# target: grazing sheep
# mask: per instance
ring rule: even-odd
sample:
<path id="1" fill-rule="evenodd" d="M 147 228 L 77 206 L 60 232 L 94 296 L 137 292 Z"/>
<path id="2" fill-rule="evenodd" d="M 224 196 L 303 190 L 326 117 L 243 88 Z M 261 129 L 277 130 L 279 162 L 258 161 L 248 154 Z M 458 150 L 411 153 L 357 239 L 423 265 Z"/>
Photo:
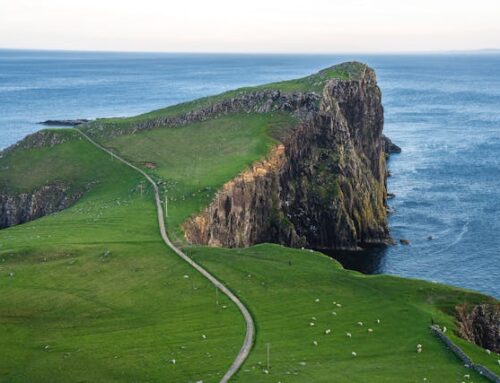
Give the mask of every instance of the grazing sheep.
<path id="1" fill-rule="evenodd" d="M 334 311 L 332 311 L 332 315 L 336 316 L 338 314 Z"/>
<path id="2" fill-rule="evenodd" d="M 314 341 L 312 342 L 314 346 L 318 346 L 318 342 L 316 341 Z"/>
<path id="3" fill-rule="evenodd" d="M 465 374 L 464 377 L 466 379 L 470 379 L 470 375 L 469 374 Z"/>
<path id="4" fill-rule="evenodd" d="M 353 351 L 351 354 L 354 356 L 357 356 L 357 353 Z"/>
<path id="5" fill-rule="evenodd" d="M 360 326 L 363 326 L 363 322 L 360 321 L 356 323 Z"/>
<path id="6" fill-rule="evenodd" d="M 204 334 L 203 333 L 202 337 L 204 340 L 207 339 L 206 335 Z"/>
<path id="7" fill-rule="evenodd" d="M 376 320 L 377 324 L 380 324 L 381 323 L 380 319 L 378 319 Z"/>
<path id="8" fill-rule="evenodd" d="M 320 301 L 319 297 L 318 299 L 317 297 L 315 300 L 316 303 L 319 303 Z"/>
<path id="9" fill-rule="evenodd" d="M 350 338 L 352 338 L 352 334 L 350 332 L 346 332 L 346 336 Z"/>
<path id="10" fill-rule="evenodd" d="M 488 349 L 485 349 L 486 352 L 489 356 L 491 353 L 492 352 Z"/>
<path id="11" fill-rule="evenodd" d="M 443 326 L 443 328 L 442 332 L 445 333 L 446 333 L 447 329 L 446 326 Z"/>
<path id="12" fill-rule="evenodd" d="M 187 279 L 190 277 L 188 275 L 184 275 L 184 278 Z"/>
<path id="13" fill-rule="evenodd" d="M 417 350 L 417 353 L 421 353 L 422 351 L 421 347 L 420 349 L 419 347 Z"/>
<path id="14" fill-rule="evenodd" d="M 327 335 L 331 333 L 331 331 L 332 330 L 328 329 L 326 330 L 325 331 L 326 336 Z"/>
<path id="15" fill-rule="evenodd" d="M 314 322 L 310 322 L 309 324 L 311 327 L 315 326 L 315 323 Z"/>
<path id="16" fill-rule="evenodd" d="M 171 361 L 174 366 L 176 363 L 176 359 L 172 359 Z"/>
<path id="17" fill-rule="evenodd" d="M 368 327 L 368 332 L 372 333 L 373 331 L 373 329 L 369 328 Z"/>
<path id="18" fill-rule="evenodd" d="M 317 320 L 317 319 L 314 315 L 311 319 L 315 321 Z"/>
<path id="19" fill-rule="evenodd" d="M 341 309 L 342 305 L 338 303 L 336 305 L 339 309 L 340 307 Z"/>

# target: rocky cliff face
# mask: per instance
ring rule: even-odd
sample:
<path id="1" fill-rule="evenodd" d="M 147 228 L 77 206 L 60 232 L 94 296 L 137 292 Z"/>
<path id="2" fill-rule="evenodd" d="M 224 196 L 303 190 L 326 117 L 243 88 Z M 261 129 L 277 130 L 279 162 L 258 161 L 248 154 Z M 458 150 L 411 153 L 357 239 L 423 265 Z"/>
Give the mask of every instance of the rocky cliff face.
<path id="1" fill-rule="evenodd" d="M 26 192 L 15 194 L 0 190 L 0 229 L 29 221 L 64 209 L 68 207 L 78 199 L 84 193 L 71 191 L 70 187 L 63 183 L 53 183 L 55 184 L 46 185 L 30 192 Z"/>
<path id="2" fill-rule="evenodd" d="M 365 244 L 386 242 L 389 238 L 385 203 L 386 193 L 385 142 L 382 137 L 383 119 L 381 96 L 373 70 L 366 67 L 359 78 L 352 80 L 331 80 L 325 86 L 319 104 L 303 114 L 302 123 L 267 158 L 225 185 L 217 194 L 209 207 L 200 215 L 189 220 L 184 225 L 186 238 L 192 243 L 231 247 L 246 246 L 261 242 L 274 242 L 292 246 L 306 246 L 314 248 L 343 249 L 357 249 Z"/>
<path id="3" fill-rule="evenodd" d="M 64 182 L 54 182 L 34 189 L 29 191 L 13 191 L 5 185 L 0 185 L 0 229 L 23 223 L 67 208 L 83 195 L 83 191 L 76 191 L 68 184 Z M 79 135 L 53 130 L 43 130 L 27 136 L 22 140 L 0 152 L 0 159 L 12 151 L 20 149 L 25 150 L 44 147 L 50 147 L 64 143 L 70 140 L 81 139 Z"/>
<path id="4" fill-rule="evenodd" d="M 457 316 L 459 327 L 459 334 L 465 339 L 475 343 L 484 348 L 497 353 L 500 353 L 500 304 L 481 304 L 473 307 L 471 311 L 464 307 L 457 307 Z"/>

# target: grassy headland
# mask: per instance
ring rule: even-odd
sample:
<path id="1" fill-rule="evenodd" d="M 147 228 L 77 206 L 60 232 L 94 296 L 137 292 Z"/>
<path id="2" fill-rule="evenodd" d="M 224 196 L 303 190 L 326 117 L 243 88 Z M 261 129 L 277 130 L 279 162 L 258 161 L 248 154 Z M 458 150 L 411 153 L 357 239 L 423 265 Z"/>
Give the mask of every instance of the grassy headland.
<path id="1" fill-rule="evenodd" d="M 133 382 L 138 381 L 217 382 L 234 358 L 244 337 L 244 323 L 236 308 L 185 263 L 163 245 L 159 235 L 151 190 L 138 174 L 76 136 L 74 131 L 62 130 L 63 134 L 74 135 L 68 142 L 49 148 L 12 151 L 0 159 L 0 182 L 13 190 L 26 191 L 56 179 L 70 180 L 77 188 L 92 183 L 92 189 L 70 209 L 34 221 L 0 231 L 0 382 Z M 246 249 L 220 249 L 188 246 L 185 250 L 238 294 L 251 310 L 258 327 L 255 349 L 235 380 L 243 382 L 423 382 L 460 382 L 468 372 L 475 383 L 486 380 L 466 369 L 428 330 L 431 319 L 448 327 L 452 337 L 477 361 L 499 372 L 496 355 L 487 355 L 481 348 L 456 338 L 453 311 L 455 304 L 490 300 L 482 295 L 432 283 L 386 276 L 366 276 L 345 270 L 323 254 L 273 245 L 261 245 Z M 168 231 L 181 241 L 180 223 L 208 203 L 218 188 L 268 152 L 276 141 L 276 132 L 294 127 L 297 120 L 285 113 L 265 114 L 234 114 L 170 129 L 156 129 L 113 137 L 103 134 L 99 142 L 146 170 L 160 182 L 169 199 Z M 286 91 L 318 91 L 328 78 L 354 78 L 360 66 L 336 67 L 303 79 L 263 86 Z M 239 90 L 130 118 L 99 120 L 104 126 L 127 129 L 140 121 L 183 112 L 247 90 Z M 266 343 L 271 346 L 270 371 L 266 374 Z M 423 352 L 417 355 L 416 344 L 423 344 Z"/>

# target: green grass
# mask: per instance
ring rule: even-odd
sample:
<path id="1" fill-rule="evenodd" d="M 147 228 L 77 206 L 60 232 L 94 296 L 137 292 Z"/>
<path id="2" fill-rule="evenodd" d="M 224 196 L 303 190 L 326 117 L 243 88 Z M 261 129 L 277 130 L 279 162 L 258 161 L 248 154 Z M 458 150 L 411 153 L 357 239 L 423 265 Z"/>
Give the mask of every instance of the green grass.
<path id="1" fill-rule="evenodd" d="M 143 181 L 138 174 L 102 153 L 83 140 L 76 146 L 80 151 L 67 150 L 66 146 L 75 149 L 75 142 L 68 142 L 52 149 L 66 153 L 65 161 L 76 168 L 82 158 L 93 157 L 98 163 L 103 178 L 88 194 L 69 209 L 32 222 L 0 231 L 0 382 L 79 382 L 196 381 L 203 378 L 208 382 L 216 382 L 231 363 L 241 344 L 244 334 L 243 321 L 238 312 L 224 297 L 220 297 L 221 305 L 216 308 L 214 287 L 165 247 L 159 236 L 151 189 L 138 187 Z M 59 169 L 49 166 L 54 176 Z"/>
<path id="2" fill-rule="evenodd" d="M 486 381 L 461 365 L 456 357 L 429 332 L 431 318 L 450 329 L 454 328 L 452 318 L 444 313 L 457 303 L 484 301 L 485 296 L 437 284 L 388 276 L 367 276 L 345 270 L 326 256 L 308 251 L 287 249 L 277 245 L 259 245 L 246 249 L 219 249 L 198 247 L 188 249 L 193 258 L 218 276 L 240 296 L 249 307 L 257 321 L 258 329 L 256 346 L 235 381 L 244 382 L 423 382 L 425 377 L 430 382 L 462 382 L 464 374 L 471 374 L 472 382 Z M 466 348 L 476 362 L 480 362 L 500 372 L 494 355 L 488 355 L 477 347 L 468 343 Z M 267 363 L 266 349 L 269 342 L 271 349 L 271 365 L 270 374 L 263 373 Z M 423 344 L 423 351 L 420 355 L 416 351 L 416 344 Z M 331 329 L 331 335 L 324 334 L 326 329 Z M 341 303 L 342 307 L 336 307 L 333 302 Z M 346 336 L 347 331 L 352 334 L 352 339 Z"/>
<path id="3" fill-rule="evenodd" d="M 111 148 L 125 158 L 144 168 L 145 162 L 153 162 L 157 169 L 151 170 L 145 169 L 157 179 L 165 182 L 163 189 L 169 200 L 169 215 L 167 222 L 172 231 L 178 238 L 182 236 L 180 226 L 192 213 L 198 212 L 211 201 L 216 191 L 225 183 L 251 164 L 266 155 L 276 142 L 275 137 L 279 137 L 282 131 L 294 127 L 298 122 L 288 114 L 275 113 L 271 114 L 234 114 L 177 128 L 162 128 L 131 135 L 121 136 L 105 140 L 104 145 Z"/>

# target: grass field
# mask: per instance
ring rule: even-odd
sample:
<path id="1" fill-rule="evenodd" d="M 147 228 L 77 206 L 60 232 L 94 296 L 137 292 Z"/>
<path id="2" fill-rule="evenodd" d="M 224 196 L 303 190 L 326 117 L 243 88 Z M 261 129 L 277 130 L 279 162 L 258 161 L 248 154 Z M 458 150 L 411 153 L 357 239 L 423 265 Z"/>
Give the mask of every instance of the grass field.
<path id="1" fill-rule="evenodd" d="M 232 362 L 244 339 L 244 322 L 237 309 L 160 241 L 152 192 L 140 175 L 77 137 L 73 131 L 63 129 L 62 134 L 75 135 L 72 141 L 46 149 L 16 150 L 0 159 L 0 183 L 19 191 L 31 190 L 52 180 L 65 179 L 77 187 L 92 184 L 91 190 L 70 209 L 34 221 L 0 231 L 0 382 L 217 382 Z M 453 308 L 457 303 L 487 301 L 482 295 L 432 283 L 386 276 L 366 276 L 342 269 L 336 262 L 318 253 L 272 245 L 261 245 L 246 249 L 221 249 L 186 246 L 186 251 L 235 291 L 252 311 L 257 327 L 256 347 L 234 381 L 247 382 L 461 382 L 467 372 L 475 383 L 486 381 L 463 366 L 428 330 L 431 319 L 450 328 L 450 334 L 475 360 L 500 373 L 496 355 L 487 355 L 481 348 L 454 337 Z M 207 204 L 220 186 L 267 153 L 276 141 L 277 132 L 295 126 L 296 120 L 285 114 L 230 115 L 173 129 L 158 129 L 110 139 L 103 136 L 101 143 L 143 168 L 160 182 L 169 199 L 168 230 L 181 242 L 180 223 Z M 290 82 L 288 90 L 316 86 L 319 76 Z M 321 74 L 326 78 L 356 75 L 346 71 Z M 269 374 L 267 370 L 267 343 L 271 345 Z M 423 352 L 417 355 L 416 344 L 423 344 Z"/>

